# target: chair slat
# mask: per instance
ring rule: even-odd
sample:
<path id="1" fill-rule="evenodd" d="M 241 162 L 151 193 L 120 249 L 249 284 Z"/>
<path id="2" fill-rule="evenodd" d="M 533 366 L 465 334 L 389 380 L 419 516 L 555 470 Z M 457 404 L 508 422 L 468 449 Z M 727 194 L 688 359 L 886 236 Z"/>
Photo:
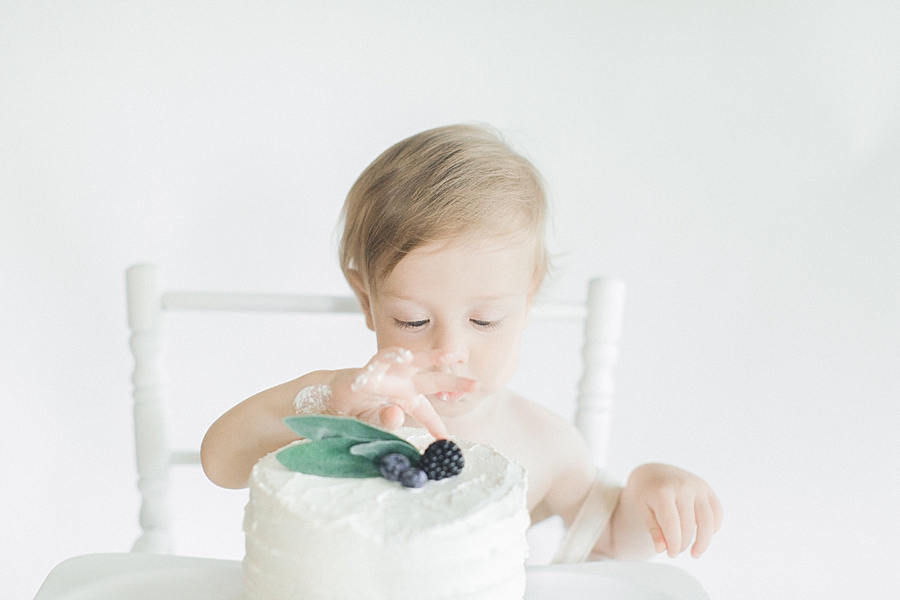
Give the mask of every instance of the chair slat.
<path id="1" fill-rule="evenodd" d="M 194 464 L 200 465 L 200 451 L 171 451 L 169 462 L 173 465 L 181 465 L 185 464 L 189 465 Z"/>
<path id="2" fill-rule="evenodd" d="M 299 312 L 316 313 L 361 313 L 360 307 L 354 296 L 327 296 L 279 294 L 227 293 L 185 292 L 167 292 L 162 295 L 162 307 L 166 310 L 180 310 L 247 311 Z"/>
<path id="3" fill-rule="evenodd" d="M 211 310 L 216 311 L 302 312 L 309 313 L 342 313 L 353 314 L 361 312 L 358 302 L 354 296 L 340 296 L 280 294 L 232 293 L 195 292 L 173 291 L 162 294 L 162 308 L 166 310 L 197 311 Z M 535 304 L 532 310 L 532 317 L 543 320 L 584 320 L 587 315 L 587 309 L 584 304 L 568 302 L 549 301 L 543 304 Z"/>

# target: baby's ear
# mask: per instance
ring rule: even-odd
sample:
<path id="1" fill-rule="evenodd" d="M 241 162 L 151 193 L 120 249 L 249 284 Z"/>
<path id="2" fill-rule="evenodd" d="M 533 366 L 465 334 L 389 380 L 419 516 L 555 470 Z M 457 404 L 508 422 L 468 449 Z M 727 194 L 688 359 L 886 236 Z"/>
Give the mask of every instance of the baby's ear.
<path id="1" fill-rule="evenodd" d="M 358 270 L 352 269 L 348 269 L 346 272 L 347 279 L 357 298 L 360 304 L 362 311 L 365 316 L 367 326 L 370 330 L 375 331 L 374 324 L 371 308 L 370 296 L 362 277 Z"/>

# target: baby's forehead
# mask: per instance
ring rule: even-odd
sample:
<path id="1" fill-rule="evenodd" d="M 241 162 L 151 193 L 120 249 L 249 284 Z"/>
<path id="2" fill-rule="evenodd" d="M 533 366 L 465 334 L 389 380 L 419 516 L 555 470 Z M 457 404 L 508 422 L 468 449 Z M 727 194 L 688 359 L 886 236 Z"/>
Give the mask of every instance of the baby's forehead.
<path id="1" fill-rule="evenodd" d="M 500 304 L 521 298 L 522 293 L 498 293 L 496 294 L 487 294 L 473 295 L 467 299 L 473 302 L 486 305 L 495 304 Z M 408 303 L 413 304 L 423 299 L 423 294 L 405 293 L 406 290 L 390 290 L 379 293 L 380 297 L 389 301 L 395 301 L 399 303 Z M 445 297 L 449 294 L 443 294 L 435 290 L 430 290 L 433 296 L 438 296 Z"/>
<path id="2" fill-rule="evenodd" d="M 468 301 L 491 302 L 521 296 L 528 293 L 532 286 L 535 269 L 535 253 L 534 244 L 501 242 L 494 240 L 471 240 L 462 242 L 428 244 L 411 252 L 404 257 L 378 286 L 379 294 L 387 298 L 412 301 L 430 298 L 443 294 Z"/>

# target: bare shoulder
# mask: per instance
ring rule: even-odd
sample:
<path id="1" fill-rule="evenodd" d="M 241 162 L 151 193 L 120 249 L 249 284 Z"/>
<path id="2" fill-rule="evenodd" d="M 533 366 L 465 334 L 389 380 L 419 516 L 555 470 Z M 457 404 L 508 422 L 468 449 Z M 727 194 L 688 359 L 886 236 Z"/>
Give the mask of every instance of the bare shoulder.
<path id="1" fill-rule="evenodd" d="M 579 431 L 572 423 L 553 411 L 537 403 L 512 393 L 509 400 L 510 415 L 516 422 L 519 430 L 523 436 L 533 439 L 541 439 L 552 440 L 554 444 L 561 449 L 565 449 L 577 456 L 587 456 L 587 448 Z"/>
<path id="2" fill-rule="evenodd" d="M 511 394 L 507 400 L 504 417 L 516 432 L 516 440 L 510 440 L 505 450 L 527 469 L 529 477 L 529 505 L 531 509 L 545 501 L 554 514 L 567 512 L 568 506 L 583 497 L 593 480 L 594 472 L 587 447 L 580 433 L 573 424 L 553 411 L 520 396 Z"/>

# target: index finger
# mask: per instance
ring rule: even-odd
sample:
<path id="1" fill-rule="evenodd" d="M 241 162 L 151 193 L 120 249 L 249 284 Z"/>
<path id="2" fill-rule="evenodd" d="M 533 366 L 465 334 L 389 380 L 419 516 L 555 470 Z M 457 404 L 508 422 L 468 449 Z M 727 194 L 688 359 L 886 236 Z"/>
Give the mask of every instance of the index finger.
<path id="1" fill-rule="evenodd" d="M 435 439 L 447 439 L 449 435 L 445 426 L 429 401 L 423 395 L 419 395 L 409 402 L 401 406 L 404 410 L 426 429 Z"/>

